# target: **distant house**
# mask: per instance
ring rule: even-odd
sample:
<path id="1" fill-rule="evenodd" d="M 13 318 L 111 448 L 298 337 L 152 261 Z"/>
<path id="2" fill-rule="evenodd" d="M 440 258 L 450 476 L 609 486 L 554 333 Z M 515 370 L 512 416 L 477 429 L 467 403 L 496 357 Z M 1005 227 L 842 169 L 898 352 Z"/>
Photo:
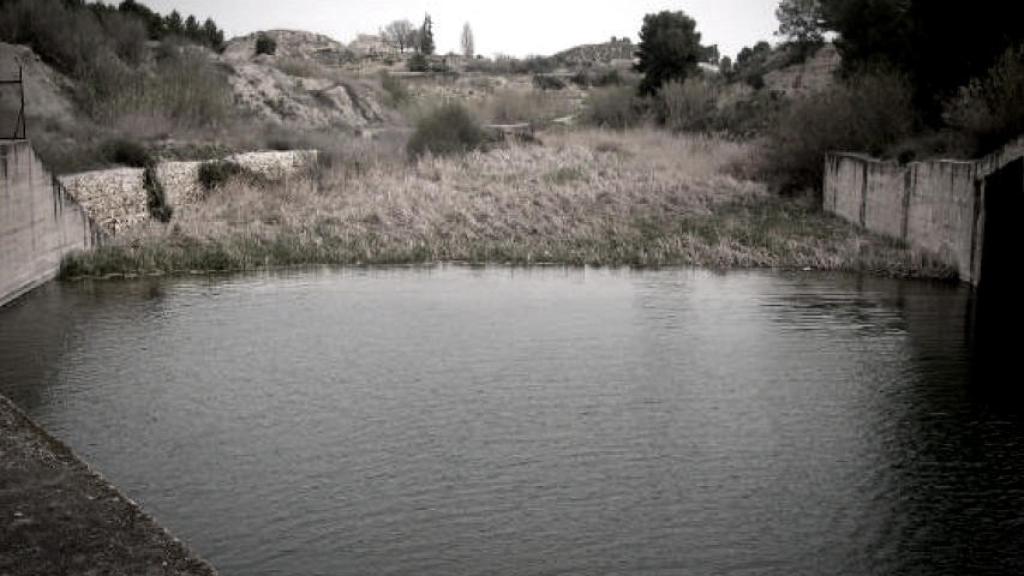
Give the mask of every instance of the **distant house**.
<path id="1" fill-rule="evenodd" d="M 381 36 L 377 35 L 360 34 L 356 39 L 349 44 L 349 49 L 355 53 L 358 57 L 367 58 L 382 58 L 396 56 L 398 53 L 397 49 L 384 40 Z"/>

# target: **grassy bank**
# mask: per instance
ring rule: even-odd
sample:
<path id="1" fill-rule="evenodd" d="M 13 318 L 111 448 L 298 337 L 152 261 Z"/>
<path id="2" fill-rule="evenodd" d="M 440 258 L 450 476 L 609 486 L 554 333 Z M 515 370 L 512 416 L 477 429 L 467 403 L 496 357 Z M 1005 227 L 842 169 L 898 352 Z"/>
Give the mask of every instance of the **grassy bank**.
<path id="1" fill-rule="evenodd" d="M 450 261 L 481 263 L 661 266 L 694 265 L 714 268 L 759 267 L 860 271 L 903 276 L 948 277 L 953 272 L 897 244 L 867 234 L 822 213 L 808 203 L 770 196 L 762 185 L 732 177 L 733 168 L 747 163 L 750 152 L 746 146 L 708 138 L 674 136 L 651 130 L 624 132 L 588 130 L 542 135 L 543 145 L 523 144 L 455 158 L 425 158 L 410 164 L 395 151 L 355 149 L 338 152 L 334 161 L 319 174 L 272 186 L 235 181 L 211 193 L 203 203 L 179 208 L 171 225 L 152 224 L 120 237 L 96 252 L 74 256 L 64 263 L 66 277 L 233 270 L 315 263 L 336 264 L 387 264 Z"/>

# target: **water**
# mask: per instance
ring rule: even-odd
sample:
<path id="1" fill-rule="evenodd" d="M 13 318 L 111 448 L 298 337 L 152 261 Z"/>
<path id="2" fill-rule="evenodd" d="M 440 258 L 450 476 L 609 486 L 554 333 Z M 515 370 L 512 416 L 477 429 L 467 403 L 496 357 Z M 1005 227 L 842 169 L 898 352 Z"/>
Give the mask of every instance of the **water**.
<path id="1" fill-rule="evenodd" d="M 456 574 L 1024 574 L 1024 412 L 1007 392 L 1013 381 L 975 377 L 967 332 L 970 294 L 961 287 L 810 274 L 585 271 L 440 268 L 383 270 L 325 270 L 233 277 L 52 284 L 0 312 L 0 389 L 227 575 Z"/>

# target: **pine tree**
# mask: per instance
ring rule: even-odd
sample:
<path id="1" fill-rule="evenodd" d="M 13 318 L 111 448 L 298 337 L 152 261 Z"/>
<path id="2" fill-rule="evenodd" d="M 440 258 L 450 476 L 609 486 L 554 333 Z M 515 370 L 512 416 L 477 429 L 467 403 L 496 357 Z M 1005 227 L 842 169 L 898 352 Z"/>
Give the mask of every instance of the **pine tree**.
<path id="1" fill-rule="evenodd" d="M 429 14 L 427 14 L 419 35 L 419 52 L 424 55 L 433 55 L 435 51 L 435 46 L 433 32 L 432 20 Z"/>
<path id="2" fill-rule="evenodd" d="M 463 54 L 467 59 L 473 58 L 475 54 L 475 42 L 473 33 L 469 23 L 467 22 L 463 28 L 461 39 L 461 46 Z"/>

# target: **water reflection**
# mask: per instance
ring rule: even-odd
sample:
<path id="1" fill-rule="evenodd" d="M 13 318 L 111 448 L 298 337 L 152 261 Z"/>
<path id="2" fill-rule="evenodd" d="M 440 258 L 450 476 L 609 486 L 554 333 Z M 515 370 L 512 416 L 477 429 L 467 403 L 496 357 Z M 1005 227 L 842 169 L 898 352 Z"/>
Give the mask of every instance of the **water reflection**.
<path id="1" fill-rule="evenodd" d="M 571 573 L 862 574 L 1022 573 L 1024 418 L 976 369 L 978 333 L 969 290 L 957 286 L 811 274 L 530 270 L 441 268 L 429 269 L 321 271 L 237 277 L 53 285 L 0 312 L 0 392 L 11 396 L 228 574 L 330 574 L 392 573 L 457 574 Z"/>

